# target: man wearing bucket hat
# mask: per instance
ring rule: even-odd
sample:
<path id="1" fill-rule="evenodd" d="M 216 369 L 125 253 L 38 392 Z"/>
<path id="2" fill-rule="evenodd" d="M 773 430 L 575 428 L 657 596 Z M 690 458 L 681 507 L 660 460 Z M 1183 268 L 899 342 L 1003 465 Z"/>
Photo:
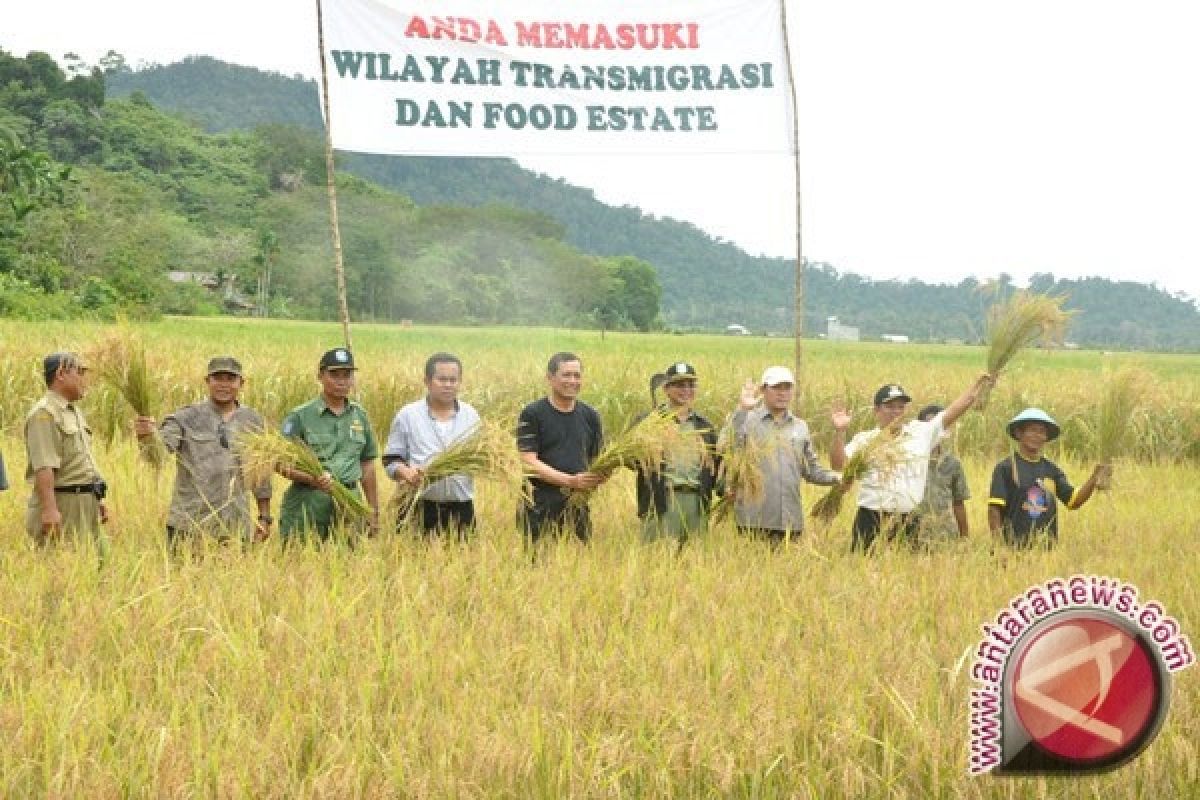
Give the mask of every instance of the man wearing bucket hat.
<path id="1" fill-rule="evenodd" d="M 1090 499 L 1099 481 L 1111 473 L 1111 465 L 1098 463 L 1084 484 L 1077 488 L 1073 487 L 1064 472 L 1053 462 L 1043 457 L 1042 452 L 1046 444 L 1057 439 L 1061 431 L 1054 419 L 1042 409 L 1030 407 L 1020 412 L 1006 426 L 1007 433 L 1017 444 L 1016 451 L 994 467 L 988 505 L 988 524 L 993 534 L 1000 534 L 1008 545 L 1019 548 L 1030 548 L 1041 541 L 1047 547 L 1053 546 L 1057 539 L 1057 499 L 1069 509 L 1077 509 Z"/>
<path id="2" fill-rule="evenodd" d="M 378 529 L 378 501 L 375 464 L 380 452 L 365 410 L 349 397 L 353 390 L 356 367 L 353 355 L 348 349 L 339 347 L 325 352 L 319 361 L 317 378 L 322 390 L 315 399 L 292 410 L 282 424 L 282 435 L 301 441 L 313 450 L 325 471 L 316 478 L 288 467 L 280 472 L 292 482 L 283 496 L 280 512 L 280 533 L 286 542 L 311 531 L 322 540 L 329 539 L 338 520 L 330 491 L 335 480 L 355 492 L 360 486 L 371 511 L 369 525 L 372 533 Z"/>
<path id="3" fill-rule="evenodd" d="M 109 519 L 104 500 L 108 487 L 96 466 L 92 453 L 90 430 L 77 403 L 86 394 L 87 368 L 78 355 L 70 352 L 54 352 L 43 359 L 43 375 L 48 390 L 27 415 L 24 428 L 27 456 L 26 476 L 33 488 L 26 515 L 26 531 L 41 546 L 63 536 L 90 535 L 103 557 L 107 549 L 107 540 L 100 527 Z"/>
<path id="4" fill-rule="evenodd" d="M 856 434 L 849 443 L 844 443 L 844 435 L 850 419 L 848 414 L 834 412 L 835 431 L 831 453 L 831 463 L 835 469 L 843 469 L 848 460 L 885 431 L 895 439 L 889 446 L 891 462 L 886 470 L 875 460 L 869 464 L 860 481 L 857 510 L 852 529 L 851 550 L 868 551 L 882 531 L 889 540 L 899 537 L 915 546 L 918 520 L 915 510 L 924 496 L 931 453 L 945 431 L 974 404 L 984 386 L 994 385 L 995 378 L 985 372 L 945 409 L 937 413 L 928 421 L 903 421 L 912 397 L 896 383 L 882 385 L 874 394 L 874 412 L 877 428 Z"/>
<path id="5" fill-rule="evenodd" d="M 790 412 L 796 383 L 792 371 L 785 366 L 771 366 L 764 371 L 757 386 L 750 379 L 744 384 L 739 400 L 739 405 L 722 434 L 722 441 L 731 443 L 733 448 L 751 453 L 762 478 L 762 492 L 753 497 L 733 486 L 736 524 L 740 533 L 764 539 L 776 546 L 804 531 L 804 516 L 799 488 L 802 481 L 824 486 L 834 485 L 842 479 L 840 473 L 823 467 L 816 457 L 807 422 Z"/>
<path id="6" fill-rule="evenodd" d="M 667 401 L 657 407 L 660 412 L 674 415 L 682 432 L 698 446 L 684 446 L 669 454 L 655 471 L 637 469 L 637 513 L 642 522 L 642 541 L 670 540 L 681 544 L 691 537 L 702 534 L 707 530 L 708 516 L 718 463 L 715 454 L 717 439 L 716 430 L 712 423 L 694 410 L 698 377 L 695 366 L 686 362 L 675 362 L 652 378 L 652 387 L 661 386 Z"/>
<path id="7" fill-rule="evenodd" d="M 239 399 L 245 380 L 241 363 L 233 356 L 217 356 L 208 361 L 205 379 L 207 397 L 205 401 L 186 406 L 166 416 L 159 427 L 151 416 L 138 416 L 133 426 L 140 443 L 147 447 L 163 447 L 175 457 L 177 470 L 166 525 L 168 545 L 175 547 L 183 536 L 207 534 L 222 540 L 229 539 L 261 541 L 269 536 L 272 520 L 270 513 L 271 486 L 269 479 L 252 488 L 258 512 L 253 523 L 245 484 L 235 446 L 239 434 L 263 431 L 264 421 L 257 411 L 241 405 Z"/>

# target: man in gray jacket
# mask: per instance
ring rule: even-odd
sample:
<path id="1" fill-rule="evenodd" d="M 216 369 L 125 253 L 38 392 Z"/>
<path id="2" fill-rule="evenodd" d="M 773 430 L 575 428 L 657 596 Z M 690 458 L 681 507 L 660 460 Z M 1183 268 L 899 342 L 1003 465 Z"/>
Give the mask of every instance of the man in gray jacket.
<path id="1" fill-rule="evenodd" d="M 209 360 L 205 381 L 208 396 L 206 400 L 182 408 L 166 416 L 159 427 L 151 416 L 138 416 L 135 421 L 135 433 L 146 447 L 163 447 L 176 458 L 177 468 L 171 502 L 166 523 L 167 543 L 174 548 L 182 538 L 206 535 L 220 540 L 261 541 L 269 536 L 272 519 L 269 514 L 272 492 L 269 479 L 257 486 L 247 487 L 243 480 L 240 461 L 235 446 L 238 435 L 244 432 L 262 432 L 265 423 L 259 413 L 240 404 L 239 396 L 244 386 L 242 366 L 234 357 L 220 356 Z M 247 495 L 252 489 L 257 513 L 253 521 Z"/>
<path id="2" fill-rule="evenodd" d="M 748 380 L 742 390 L 738 406 L 721 437 L 737 449 L 746 449 L 753 453 L 762 477 L 762 496 L 747 496 L 744 490 L 735 496 L 735 517 L 739 532 L 766 539 L 776 545 L 804 530 L 804 515 L 800 493 L 801 480 L 828 487 L 841 480 L 840 473 L 822 467 L 816 458 L 807 423 L 793 414 L 790 409 L 794 397 L 795 379 L 790 369 L 780 366 L 772 366 L 765 370 L 758 386 Z"/>

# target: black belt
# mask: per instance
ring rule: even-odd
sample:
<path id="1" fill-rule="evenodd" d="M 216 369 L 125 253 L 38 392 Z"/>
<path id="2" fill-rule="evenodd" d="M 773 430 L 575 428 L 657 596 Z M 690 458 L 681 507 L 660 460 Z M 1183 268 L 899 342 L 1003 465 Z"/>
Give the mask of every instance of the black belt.
<path id="1" fill-rule="evenodd" d="M 675 493 L 688 493 L 699 494 L 701 490 L 697 487 L 688 485 L 676 486 L 671 487 L 671 491 Z"/>
<path id="2" fill-rule="evenodd" d="M 334 481 L 340 484 L 346 488 L 354 491 L 358 486 L 358 481 L 347 483 L 342 483 L 339 481 Z M 309 489 L 317 491 L 321 491 L 317 487 L 306 484 L 299 481 L 294 481 L 295 484 L 305 489 Z"/>
<path id="3" fill-rule="evenodd" d="M 75 485 L 58 487 L 54 487 L 54 492 L 64 494 L 92 494 L 94 491 L 94 484 L 87 484 Z"/>

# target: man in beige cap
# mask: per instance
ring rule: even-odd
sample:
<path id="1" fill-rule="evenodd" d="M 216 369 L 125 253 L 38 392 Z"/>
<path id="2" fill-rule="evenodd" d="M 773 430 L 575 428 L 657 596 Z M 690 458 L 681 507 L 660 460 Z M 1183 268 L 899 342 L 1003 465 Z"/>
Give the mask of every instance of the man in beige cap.
<path id="1" fill-rule="evenodd" d="M 738 406 L 721 437 L 738 449 L 747 449 L 756 454 L 763 484 L 761 496 L 736 495 L 735 512 L 739 532 L 765 539 L 776 546 L 804 530 L 804 512 L 801 504 L 800 483 L 804 480 L 824 487 L 840 482 L 840 474 L 821 465 L 816 457 L 807 423 L 792 413 L 791 408 L 794 397 L 795 379 L 789 368 L 773 365 L 765 370 L 758 385 L 748 380 L 742 390 Z"/>
<path id="2" fill-rule="evenodd" d="M 264 423 L 259 413 L 240 404 L 239 396 L 245 384 L 241 363 L 231 356 L 219 356 L 209 360 L 205 381 L 209 399 L 182 408 L 165 417 L 160 429 L 152 417 L 140 416 L 135 419 L 135 431 L 140 442 L 146 447 L 163 447 L 175 456 L 177 467 L 171 503 L 166 524 L 168 544 L 174 548 L 183 536 L 205 533 L 220 539 L 263 540 L 269 536 L 272 520 L 270 513 L 271 486 L 269 479 L 252 488 L 258 510 L 256 520 L 252 523 L 240 462 L 234 446 L 239 433 L 263 431 Z"/>
<path id="3" fill-rule="evenodd" d="M 90 535 L 103 555 L 108 546 L 101 527 L 109 519 L 104 499 L 107 487 L 92 458 L 90 430 L 77 403 L 86 394 L 87 368 L 76 353 L 56 352 L 44 357 L 43 373 L 47 391 L 28 413 L 24 427 L 27 456 L 26 478 L 31 482 L 33 491 L 27 508 L 26 530 L 38 545 L 43 545 L 66 536 Z"/>

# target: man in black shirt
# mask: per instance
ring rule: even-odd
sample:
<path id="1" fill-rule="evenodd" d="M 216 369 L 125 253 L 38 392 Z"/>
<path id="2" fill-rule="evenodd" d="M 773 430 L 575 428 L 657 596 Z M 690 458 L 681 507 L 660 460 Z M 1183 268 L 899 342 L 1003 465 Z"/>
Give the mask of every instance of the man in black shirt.
<path id="1" fill-rule="evenodd" d="M 604 477 L 587 471 L 589 463 L 601 451 L 602 429 L 600 417 L 594 409 L 577 399 L 582 387 L 582 367 L 580 359 L 574 353 L 560 352 L 552 356 L 547 365 L 548 396 L 529 404 L 520 413 L 517 434 L 518 449 L 531 477 L 532 501 L 518 509 L 518 522 L 527 537 L 535 543 L 549 530 L 572 530 L 577 538 L 585 542 L 590 538 L 591 525 L 588 504 L 567 504 L 569 490 L 593 490 L 604 481 Z"/>

